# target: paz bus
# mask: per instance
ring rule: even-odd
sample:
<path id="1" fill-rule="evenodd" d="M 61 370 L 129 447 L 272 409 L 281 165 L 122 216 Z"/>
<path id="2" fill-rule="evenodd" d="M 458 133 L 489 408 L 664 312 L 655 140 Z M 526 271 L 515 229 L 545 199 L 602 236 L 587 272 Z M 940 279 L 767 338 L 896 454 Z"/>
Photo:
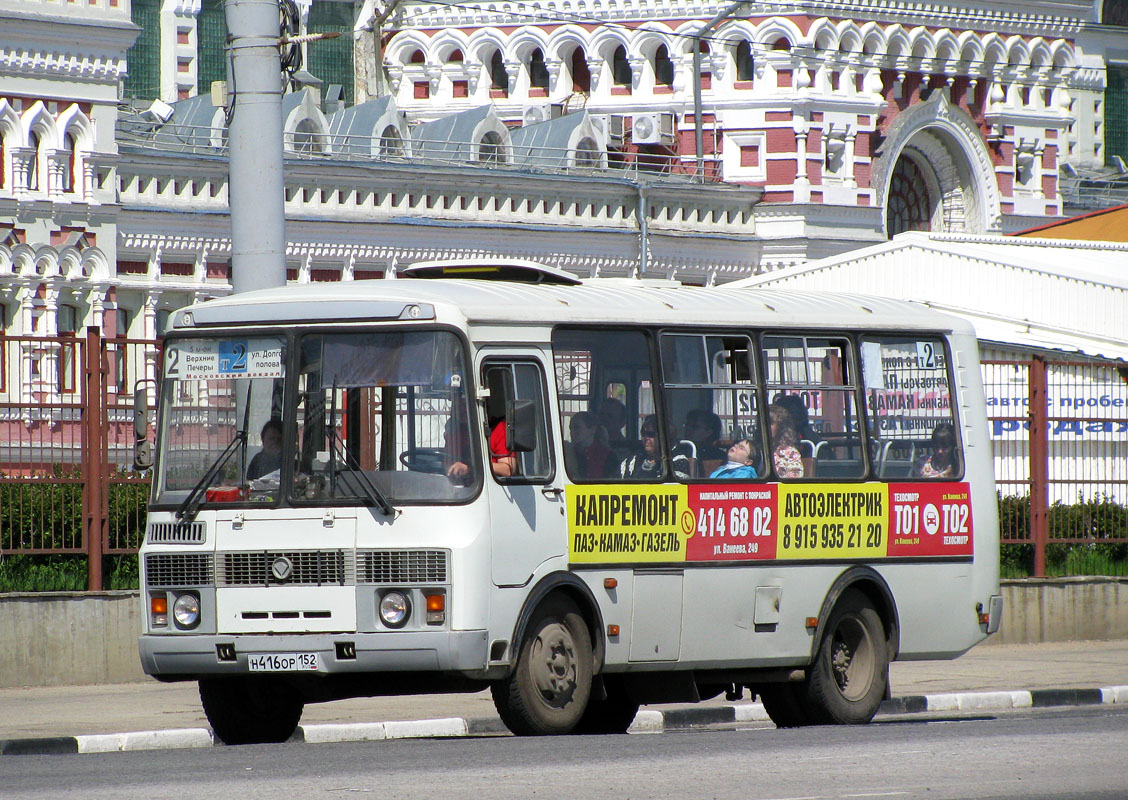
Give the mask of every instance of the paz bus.
<path id="1" fill-rule="evenodd" d="M 519 735 L 626 732 L 641 704 L 756 695 L 777 726 L 867 723 L 887 694 L 891 660 L 955 658 L 999 628 L 997 509 L 976 343 L 971 325 L 916 304 L 870 297 L 680 285 L 665 281 L 577 278 L 535 262 L 415 264 L 394 280 L 262 290 L 192 305 L 173 314 L 160 372 L 156 465 L 140 562 L 144 627 L 138 643 L 145 672 L 161 681 L 198 681 L 203 708 L 217 736 L 227 743 L 282 741 L 294 734 L 305 704 L 358 696 L 491 690 L 501 720 Z"/>

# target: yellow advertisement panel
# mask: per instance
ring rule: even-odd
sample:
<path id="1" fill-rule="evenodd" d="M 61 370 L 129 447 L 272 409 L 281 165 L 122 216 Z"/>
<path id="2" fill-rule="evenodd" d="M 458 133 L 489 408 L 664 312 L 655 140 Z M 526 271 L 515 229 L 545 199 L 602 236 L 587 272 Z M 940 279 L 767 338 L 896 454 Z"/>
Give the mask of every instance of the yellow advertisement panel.
<path id="1" fill-rule="evenodd" d="M 687 504 L 687 487 L 683 485 L 615 485 L 581 486 L 570 485 L 565 488 L 569 520 L 569 540 L 570 560 L 575 563 L 654 562 L 685 561 L 686 539 L 694 531 L 695 519 Z"/>
<path id="2" fill-rule="evenodd" d="M 780 522 L 776 555 L 777 559 L 874 558 L 886 556 L 887 486 L 871 484 L 850 485 L 822 484 L 816 485 L 782 484 L 777 487 Z"/>

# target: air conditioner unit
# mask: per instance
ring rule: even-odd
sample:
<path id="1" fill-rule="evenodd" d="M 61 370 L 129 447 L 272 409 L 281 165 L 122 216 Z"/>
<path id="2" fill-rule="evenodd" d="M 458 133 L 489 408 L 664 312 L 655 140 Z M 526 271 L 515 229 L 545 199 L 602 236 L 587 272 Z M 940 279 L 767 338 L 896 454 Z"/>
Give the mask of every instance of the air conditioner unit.
<path id="1" fill-rule="evenodd" d="M 621 146 L 625 139 L 625 116 L 615 114 L 591 114 L 590 118 L 594 128 L 606 137 L 607 144 L 613 146 Z"/>
<path id="2" fill-rule="evenodd" d="M 672 112 L 652 112 L 633 115 L 632 134 L 632 141 L 637 144 L 662 144 L 669 145 L 674 143 L 676 134 L 675 127 L 676 118 Z"/>
<path id="3" fill-rule="evenodd" d="M 553 103 L 555 104 L 545 104 L 534 106 L 527 106 L 522 109 L 522 125 L 531 125 L 557 118 L 563 114 L 563 104 Z"/>

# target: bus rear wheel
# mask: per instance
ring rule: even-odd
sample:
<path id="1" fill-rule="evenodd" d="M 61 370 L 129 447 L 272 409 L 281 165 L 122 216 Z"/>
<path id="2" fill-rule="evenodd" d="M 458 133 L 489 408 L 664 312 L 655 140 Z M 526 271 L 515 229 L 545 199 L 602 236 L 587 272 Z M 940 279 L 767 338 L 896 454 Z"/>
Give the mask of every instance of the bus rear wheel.
<path id="1" fill-rule="evenodd" d="M 788 728 L 803 727 L 812 724 L 812 718 L 806 704 L 807 684 L 786 682 L 760 689 L 758 693 L 765 710 L 772 722 L 779 728 Z"/>
<path id="2" fill-rule="evenodd" d="M 238 676 L 240 677 L 200 679 L 199 691 L 204 711 L 215 734 L 227 745 L 285 742 L 294 734 L 303 711 L 304 703 L 294 690 L 275 677 L 267 676 Z"/>
<path id="3" fill-rule="evenodd" d="M 493 684 L 491 690 L 496 708 L 504 724 L 516 735 L 543 735 L 566 734 L 577 728 L 588 704 L 592 686 L 593 662 L 591 640 L 585 621 L 574 603 L 561 597 L 545 600 L 531 620 L 520 647 L 516 665 L 510 676 Z"/>
<path id="4" fill-rule="evenodd" d="M 811 716 L 812 722 L 826 724 L 865 724 L 873 718 L 885 694 L 888 671 L 888 647 L 881 618 L 867 597 L 857 590 L 848 590 L 842 596 L 827 621 L 815 661 L 808 671 L 804 707 Z"/>

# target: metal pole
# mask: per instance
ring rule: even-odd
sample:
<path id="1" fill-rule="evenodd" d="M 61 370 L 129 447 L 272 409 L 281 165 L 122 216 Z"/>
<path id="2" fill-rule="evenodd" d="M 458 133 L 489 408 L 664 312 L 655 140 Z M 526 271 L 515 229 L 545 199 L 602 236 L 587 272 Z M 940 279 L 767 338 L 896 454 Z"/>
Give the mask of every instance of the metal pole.
<path id="1" fill-rule="evenodd" d="M 101 366 L 101 345 L 100 328 L 88 327 L 84 350 L 84 402 L 85 424 L 83 448 L 85 546 L 88 560 L 88 578 L 87 591 L 103 591 L 103 574 L 102 561 L 104 545 L 105 523 L 103 500 L 105 469 L 104 440 L 105 411 L 103 378 Z"/>
<path id="2" fill-rule="evenodd" d="M 1034 546 L 1034 577 L 1045 577 L 1046 557 L 1046 546 L 1048 539 L 1048 481 L 1049 477 L 1048 462 L 1048 390 L 1046 362 L 1039 356 L 1034 356 L 1029 365 L 1029 407 L 1030 421 L 1029 438 L 1030 500 L 1030 525 L 1031 539 Z"/>
<path id="3" fill-rule="evenodd" d="M 235 293 L 286 285 L 283 148 L 282 143 L 281 66 L 278 42 L 280 32 L 278 0 L 224 0 L 230 55 L 231 116 L 229 120 L 229 202 L 232 230 L 232 286 Z"/>
<path id="4" fill-rule="evenodd" d="M 701 62 L 700 43 L 703 36 L 717 27 L 720 23 L 746 4 L 749 0 L 741 0 L 732 4 L 720 12 L 693 34 L 693 85 L 695 140 L 695 175 L 698 181 L 704 181 L 703 148 L 702 104 L 701 93 Z"/>
<path id="5" fill-rule="evenodd" d="M 639 278 L 643 278 L 647 275 L 649 256 L 648 233 L 648 205 L 643 184 L 639 183 L 638 188 L 638 208 L 640 239 L 640 255 Z"/>

